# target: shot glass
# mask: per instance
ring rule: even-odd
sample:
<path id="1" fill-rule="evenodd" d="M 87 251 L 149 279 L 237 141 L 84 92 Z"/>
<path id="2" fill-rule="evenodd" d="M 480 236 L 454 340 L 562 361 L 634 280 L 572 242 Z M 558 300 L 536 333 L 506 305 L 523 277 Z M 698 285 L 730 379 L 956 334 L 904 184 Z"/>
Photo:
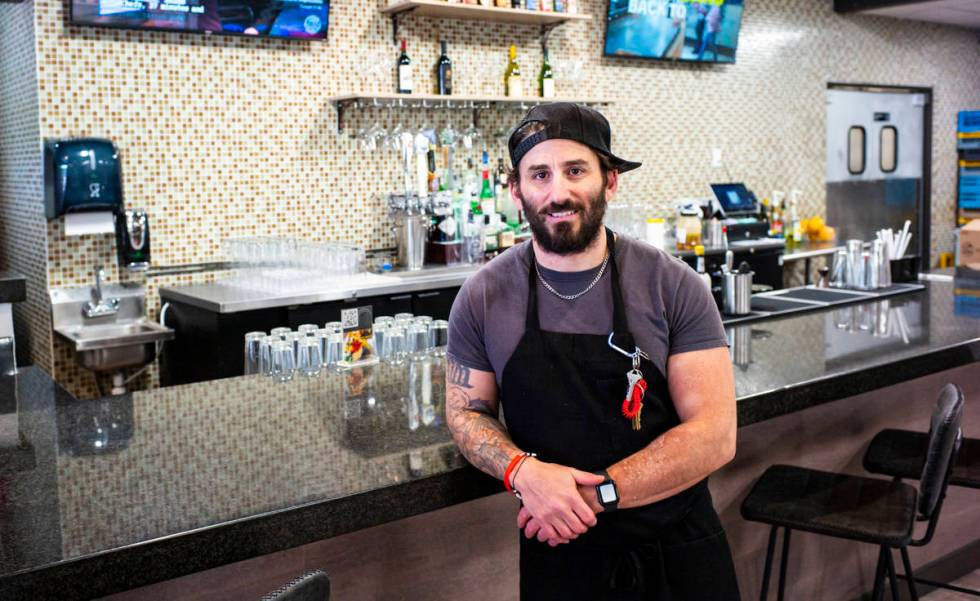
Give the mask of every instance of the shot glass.
<path id="1" fill-rule="evenodd" d="M 316 332 L 319 328 L 316 324 L 302 324 L 297 328 L 297 332 L 310 337 L 314 336 Z"/>
<path id="2" fill-rule="evenodd" d="M 382 348 L 385 341 L 385 337 L 389 328 L 385 323 L 378 323 L 376 322 L 372 329 L 372 345 L 376 354 L 381 358 Z"/>
<path id="3" fill-rule="evenodd" d="M 406 350 L 409 355 L 418 356 L 425 355 L 429 348 L 429 341 L 428 328 L 426 324 L 415 323 L 406 330 Z"/>
<path id="4" fill-rule="evenodd" d="M 343 324 L 339 321 L 332 321 L 325 324 L 324 328 L 333 333 L 343 333 Z"/>
<path id="5" fill-rule="evenodd" d="M 272 376 L 271 348 L 271 344 L 282 340 L 268 336 L 260 340 L 259 347 L 259 372 L 266 376 Z"/>
<path id="6" fill-rule="evenodd" d="M 430 341 L 430 345 L 431 351 L 434 356 L 445 356 L 448 343 L 448 321 L 444 320 L 435 320 L 429 324 L 428 330 Z"/>
<path id="7" fill-rule="evenodd" d="M 332 367 L 336 366 L 343 358 L 344 344 L 344 334 L 337 332 L 332 332 L 326 337 L 325 347 L 324 362 L 327 366 Z"/>
<path id="8" fill-rule="evenodd" d="M 292 379 L 295 371 L 295 356 L 293 344 L 287 341 L 277 341 L 272 343 L 271 348 L 271 376 L 281 382 L 287 382 Z"/>
<path id="9" fill-rule="evenodd" d="M 394 324 L 395 320 L 392 316 L 379 316 L 374 319 L 374 323 L 376 326 L 379 325 L 390 326 Z"/>
<path id="10" fill-rule="evenodd" d="M 321 371 L 323 362 L 320 341 L 316 338 L 311 336 L 307 336 L 302 338 L 299 342 L 297 358 L 297 366 L 300 373 L 307 377 L 313 377 L 319 375 Z"/>
<path id="11" fill-rule="evenodd" d="M 270 332 L 270 336 L 274 338 L 278 338 L 281 340 L 285 340 L 286 335 L 292 332 L 291 328 L 285 327 L 279 327 L 273 328 Z"/>
<path id="12" fill-rule="evenodd" d="M 259 373 L 260 369 L 260 345 L 262 340 L 267 337 L 266 332 L 246 332 L 244 339 L 244 374 L 249 375 Z"/>
<path id="13" fill-rule="evenodd" d="M 399 365 L 403 364 L 407 356 L 406 345 L 406 333 L 404 329 L 396 326 L 393 326 L 386 331 L 384 346 L 384 354 L 383 359 L 393 365 Z"/>

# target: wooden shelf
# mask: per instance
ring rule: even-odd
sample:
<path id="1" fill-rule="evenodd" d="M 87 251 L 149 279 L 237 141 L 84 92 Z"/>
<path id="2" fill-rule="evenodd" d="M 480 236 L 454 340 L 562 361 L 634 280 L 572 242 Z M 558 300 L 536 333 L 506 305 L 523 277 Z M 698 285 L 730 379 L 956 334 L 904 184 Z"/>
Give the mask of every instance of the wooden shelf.
<path id="1" fill-rule="evenodd" d="M 476 95 L 400 94 L 396 93 L 349 93 L 328 98 L 335 105 L 337 112 L 337 132 L 343 132 L 343 116 L 346 109 L 374 107 L 383 108 L 425 108 L 450 110 L 455 109 L 471 109 L 471 110 L 509 107 L 516 108 L 527 108 L 538 104 L 563 101 L 589 105 L 603 105 L 610 104 L 612 100 L 605 98 L 567 97 L 546 98 L 536 97 L 519 97 Z"/>
<path id="2" fill-rule="evenodd" d="M 555 25 L 570 21 L 589 21 L 593 17 L 589 14 L 534 11 L 519 9 L 492 7 L 472 4 L 452 3 L 441 0 L 397 0 L 380 10 L 384 14 L 394 16 L 410 11 L 416 15 L 425 17 L 492 21 L 514 23 L 544 25 Z"/>

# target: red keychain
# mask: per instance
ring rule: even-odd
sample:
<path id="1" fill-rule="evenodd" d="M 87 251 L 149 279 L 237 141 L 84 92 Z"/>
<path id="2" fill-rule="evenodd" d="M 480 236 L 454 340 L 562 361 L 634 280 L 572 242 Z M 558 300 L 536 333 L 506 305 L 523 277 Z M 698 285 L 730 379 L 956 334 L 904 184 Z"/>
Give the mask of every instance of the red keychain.
<path id="1" fill-rule="evenodd" d="M 622 406 L 622 414 L 628 419 L 632 420 L 633 429 L 637 431 L 641 430 L 641 414 L 643 406 L 642 401 L 647 388 L 647 384 L 641 371 L 637 369 L 633 369 L 627 374 L 628 384 L 627 394 Z"/>
<path id="2" fill-rule="evenodd" d="M 616 346 L 612 341 L 614 333 L 610 333 L 608 340 L 608 345 L 619 353 L 631 358 L 632 362 L 632 368 L 627 374 L 628 389 L 622 405 L 622 415 L 631 421 L 633 430 L 638 432 L 641 428 L 641 414 L 643 406 L 643 398 L 647 389 L 647 384 L 640 368 L 641 358 L 650 358 L 637 346 L 634 352 L 630 353 Z"/>

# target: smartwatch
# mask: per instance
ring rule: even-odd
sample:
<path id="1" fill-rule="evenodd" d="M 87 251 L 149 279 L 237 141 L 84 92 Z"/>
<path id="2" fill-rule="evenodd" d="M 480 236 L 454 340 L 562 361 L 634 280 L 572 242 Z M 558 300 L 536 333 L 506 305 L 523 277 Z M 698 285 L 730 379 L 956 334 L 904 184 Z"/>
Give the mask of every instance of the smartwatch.
<path id="1" fill-rule="evenodd" d="M 603 506 L 605 512 L 613 511 L 617 509 L 619 501 L 619 497 L 615 482 L 610 477 L 606 470 L 601 470 L 595 473 L 603 477 L 604 481 L 595 487 L 599 503 Z"/>

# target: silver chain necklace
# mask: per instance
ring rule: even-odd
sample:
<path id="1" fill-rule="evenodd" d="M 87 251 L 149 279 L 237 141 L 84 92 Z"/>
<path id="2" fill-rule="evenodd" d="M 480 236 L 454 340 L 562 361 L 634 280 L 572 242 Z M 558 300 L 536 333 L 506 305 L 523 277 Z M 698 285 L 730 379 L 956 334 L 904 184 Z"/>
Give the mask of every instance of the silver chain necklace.
<path id="1" fill-rule="evenodd" d="M 564 300 L 574 300 L 589 292 L 599 281 L 603 275 L 609 259 L 609 253 L 607 252 L 602 263 L 599 271 L 593 280 L 585 289 L 578 293 L 570 295 L 561 294 L 546 281 L 541 274 L 540 270 L 537 270 L 537 274 L 539 279 L 546 289 L 558 297 Z"/>

